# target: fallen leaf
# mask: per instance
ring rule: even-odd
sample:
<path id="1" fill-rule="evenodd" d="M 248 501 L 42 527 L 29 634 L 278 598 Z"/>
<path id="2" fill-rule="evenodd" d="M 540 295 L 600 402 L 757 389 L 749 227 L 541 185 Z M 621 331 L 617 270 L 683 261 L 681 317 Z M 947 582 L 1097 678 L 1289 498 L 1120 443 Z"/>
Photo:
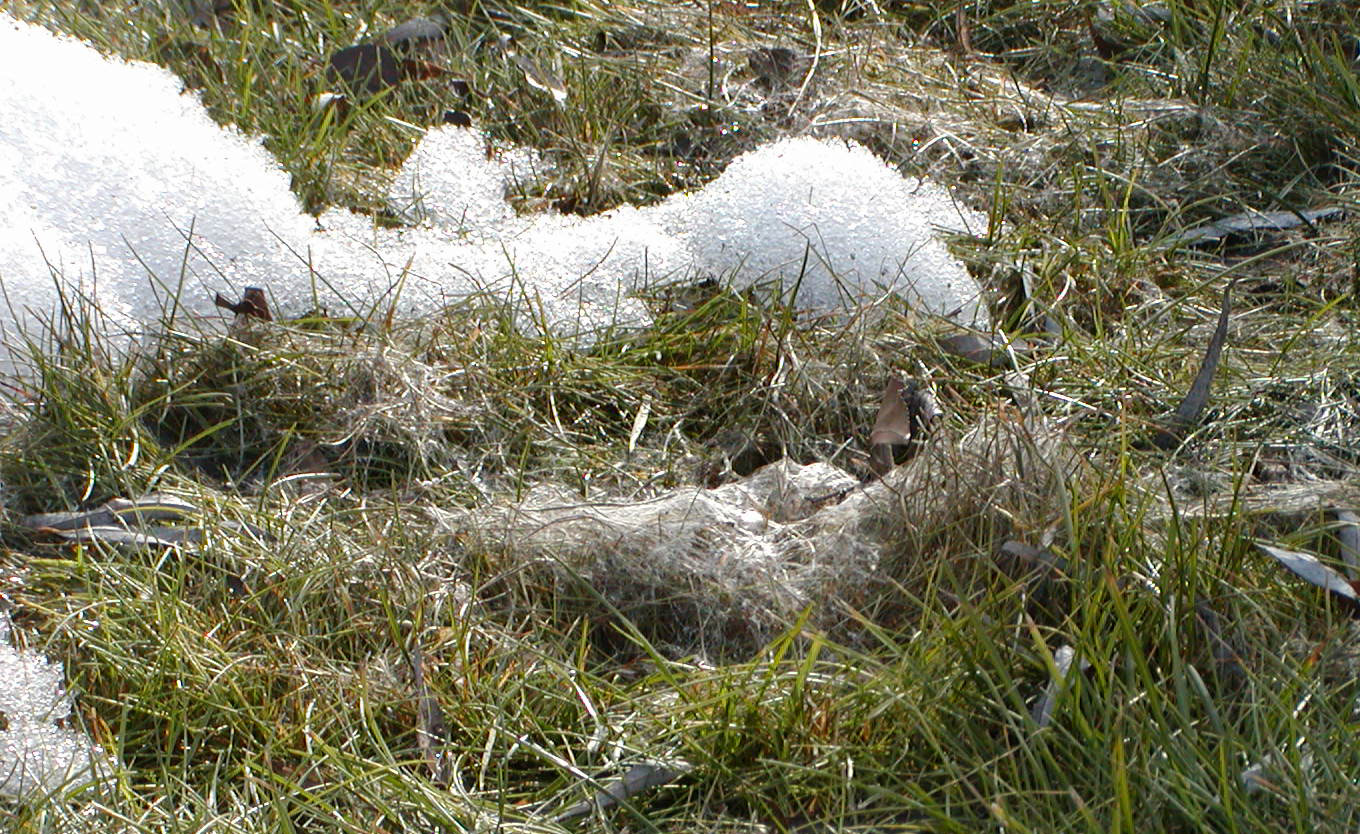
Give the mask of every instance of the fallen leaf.
<path id="1" fill-rule="evenodd" d="M 20 522 L 22 526 L 37 530 L 69 531 L 87 527 L 111 526 L 126 522 L 137 523 L 151 521 L 180 520 L 199 514 L 201 510 L 196 505 L 175 497 L 152 493 L 135 500 L 115 498 L 92 510 L 82 511 L 35 514 L 24 517 Z"/>
<path id="2" fill-rule="evenodd" d="M 668 765 L 646 763 L 633 766 L 621 777 L 606 784 L 596 792 L 593 798 L 575 805 L 557 815 L 555 822 L 562 824 L 588 815 L 594 810 L 612 807 L 648 789 L 668 784 L 687 774 L 691 768 L 687 765 Z"/>
<path id="3" fill-rule="evenodd" d="M 1341 574 L 1324 564 L 1313 554 L 1269 545 L 1258 541 L 1253 544 L 1263 553 L 1274 559 L 1286 568 L 1311 584 L 1327 591 L 1347 606 L 1353 615 L 1360 615 L 1360 596 L 1355 589 Z"/>
<path id="4" fill-rule="evenodd" d="M 870 435 L 870 444 L 905 444 L 911 439 L 911 427 L 908 409 L 903 396 L 903 382 L 897 374 L 892 374 L 887 381 L 875 423 Z"/>
<path id="5" fill-rule="evenodd" d="M 448 26 L 448 19 L 442 15 L 432 15 L 425 17 L 420 17 L 409 20 L 391 29 L 381 37 L 381 41 L 387 45 L 399 50 L 405 50 L 442 43 Z"/>
<path id="6" fill-rule="evenodd" d="M 453 782 L 452 758 L 446 749 L 449 739 L 448 725 L 441 708 L 426 684 L 423 652 L 418 645 L 412 651 L 410 659 L 413 686 L 417 707 L 418 722 L 417 733 L 417 743 L 422 755 L 430 766 L 431 779 L 436 785 L 447 786 Z"/>
<path id="7" fill-rule="evenodd" d="M 131 545 L 141 547 L 172 547 L 183 543 L 199 544 L 205 539 L 204 533 L 201 529 L 160 526 L 145 527 L 133 530 L 118 526 L 91 526 L 71 530 L 51 531 L 66 541 L 76 543 L 101 542 L 109 544 Z"/>
<path id="8" fill-rule="evenodd" d="M 527 56 L 520 54 L 514 54 L 513 59 L 517 67 L 522 71 L 529 86 L 542 92 L 547 92 L 559 106 L 564 104 L 568 96 L 565 84 L 557 75 L 539 65 Z"/>
<path id="9" fill-rule="evenodd" d="M 798 53 L 791 49 L 783 47 L 761 47 L 752 50 L 748 55 L 748 64 L 761 86 L 768 90 L 780 89 L 788 85 L 793 78 L 800 62 Z"/>
<path id="10" fill-rule="evenodd" d="M 652 401 L 650 396 L 644 395 L 638 410 L 635 415 L 628 439 L 627 450 L 630 455 L 635 451 L 637 442 L 645 428 L 650 414 Z"/>
<path id="11" fill-rule="evenodd" d="M 1212 656 L 1220 673 L 1237 681 L 1245 681 L 1245 670 L 1242 664 L 1240 654 L 1225 635 L 1219 616 L 1206 600 L 1199 599 L 1195 605 L 1196 622 L 1203 628 L 1212 644 Z"/>
<path id="12" fill-rule="evenodd" d="M 268 306 L 264 290 L 258 287 L 247 287 L 240 302 L 233 303 L 220 293 L 216 294 L 214 301 L 215 306 L 229 310 L 238 316 L 247 316 L 261 319 L 265 321 L 272 321 L 273 318 Z"/>
<path id="13" fill-rule="evenodd" d="M 1053 658 L 1055 666 L 1049 683 L 1041 700 L 1037 703 L 1033 712 L 1033 718 L 1041 729 L 1049 725 L 1059 696 L 1066 687 L 1071 668 L 1076 657 L 1074 648 L 1069 645 L 1062 645 L 1054 654 Z M 1078 667 L 1084 671 L 1092 666 L 1084 657 Z"/>
<path id="14" fill-rule="evenodd" d="M 648 26 L 640 24 L 627 24 L 596 31 L 592 40 L 593 51 L 605 54 L 626 55 L 656 47 L 679 44 L 681 37 L 680 33 L 658 26 Z"/>
<path id="15" fill-rule="evenodd" d="M 1216 243 L 1230 237 L 1254 237 L 1264 233 L 1283 231 L 1303 225 L 1311 226 L 1318 221 L 1337 217 L 1346 210 L 1340 205 L 1311 210 L 1266 212 L 1251 210 L 1227 217 L 1175 234 L 1163 241 L 1166 246 L 1194 246 Z"/>
<path id="16" fill-rule="evenodd" d="M 232 574 L 227 574 L 224 579 L 224 584 L 230 596 L 234 598 L 242 598 L 250 595 L 250 591 L 243 577 Z"/>
<path id="17" fill-rule="evenodd" d="M 1165 426 L 1157 430 L 1152 439 L 1153 446 L 1165 450 L 1175 448 L 1183 441 L 1185 433 L 1197 423 L 1209 399 L 1212 380 L 1218 366 L 1227 331 L 1230 312 L 1232 282 L 1224 291 L 1219 319 L 1206 351 L 1204 359 L 1189 391 Z"/>
<path id="18" fill-rule="evenodd" d="M 194 26 L 204 28 L 211 27 L 218 17 L 230 17 L 235 11 L 235 3 L 231 0 L 190 0 L 185 6 L 185 10 L 190 13 L 191 22 Z"/>
<path id="19" fill-rule="evenodd" d="M 1171 10 L 1165 4 L 1157 2 L 1140 5 L 1129 0 L 1115 0 L 1097 4 L 1088 24 L 1089 30 L 1098 53 L 1104 60 L 1112 60 L 1131 50 L 1149 43 L 1155 38 L 1158 30 L 1172 21 Z"/>
<path id="20" fill-rule="evenodd" d="M 342 49 L 329 57 L 328 76 L 356 92 L 375 93 L 399 83 L 403 79 L 400 59 L 389 47 L 375 44 L 360 44 Z"/>
<path id="21" fill-rule="evenodd" d="M 1289 768 L 1281 765 L 1281 756 L 1276 753 L 1268 753 L 1239 774 L 1239 782 L 1247 794 L 1251 794 L 1263 791 L 1286 797 L 1290 794 L 1279 781 L 1279 771 Z M 1299 770 L 1303 772 L 1311 770 L 1314 757 L 1304 737 L 1298 737 L 1293 743 Z"/>
<path id="22" fill-rule="evenodd" d="M 322 91 L 315 96 L 312 103 L 314 113 L 323 114 L 328 110 L 333 109 L 341 116 L 348 112 L 348 100 L 345 94 L 331 91 Z"/>
<path id="23" fill-rule="evenodd" d="M 1335 533 L 1341 558 L 1347 566 L 1352 577 L 1356 577 L 1360 572 L 1360 515 L 1350 509 L 1340 509 L 1335 511 L 1336 520 L 1338 525 Z"/>
<path id="24" fill-rule="evenodd" d="M 1001 554 L 1041 569 L 1050 574 L 1061 575 L 1066 573 L 1068 568 L 1067 560 L 1044 548 L 1038 548 L 1018 540 L 1011 539 L 1001 545 L 1000 550 Z"/>
<path id="25" fill-rule="evenodd" d="M 964 359 L 970 362 L 995 368 L 1009 367 L 1013 365 L 1008 350 L 1024 351 L 1029 349 L 1028 343 L 1019 339 L 1008 341 L 996 334 L 983 335 L 975 332 L 965 332 L 936 338 L 936 345 L 944 352 Z"/>
<path id="26" fill-rule="evenodd" d="M 928 428 L 939 416 L 939 410 L 932 393 L 914 381 L 904 384 L 900 376 L 894 372 L 888 379 L 877 416 L 869 437 L 871 471 L 881 477 L 895 466 L 895 451 L 897 447 L 909 447 L 918 442 Z"/>
<path id="27" fill-rule="evenodd" d="M 401 75 L 404 80 L 427 80 L 442 77 L 450 73 L 451 71 L 437 64 L 427 61 L 407 58 L 401 60 Z"/>
<path id="28" fill-rule="evenodd" d="M 170 546 L 201 543 L 206 537 L 202 527 L 154 525 L 148 522 L 169 521 L 198 521 L 206 512 L 196 505 L 172 496 L 153 493 L 134 500 L 116 498 L 94 509 L 86 511 L 36 514 L 21 519 L 21 525 L 37 533 L 53 536 L 72 542 L 99 542 L 138 546 Z M 227 519 L 214 521 L 218 527 L 238 535 L 247 535 L 263 542 L 268 538 L 261 528 Z"/>

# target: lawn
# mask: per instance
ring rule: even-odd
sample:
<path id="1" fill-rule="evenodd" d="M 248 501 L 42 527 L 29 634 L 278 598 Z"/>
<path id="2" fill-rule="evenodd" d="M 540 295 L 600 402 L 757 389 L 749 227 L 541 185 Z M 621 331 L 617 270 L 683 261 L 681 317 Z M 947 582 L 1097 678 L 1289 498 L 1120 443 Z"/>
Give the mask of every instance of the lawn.
<path id="1" fill-rule="evenodd" d="M 647 295 L 655 326 L 575 346 L 520 327 L 508 300 L 483 294 L 420 320 L 285 311 L 202 333 L 168 322 L 135 358 L 105 345 L 79 302 L 64 312 L 69 337 L 6 387 L 0 458 L 5 504 L 0 593 L 17 644 L 60 663 L 75 705 L 68 721 L 118 763 L 106 780 L 65 795 L 3 801 L 12 832 L 851 831 L 1353 831 L 1360 823 L 1356 605 L 1346 599 L 1360 506 L 1357 186 L 1360 182 L 1360 15 L 1349 4 L 1276 0 L 874 2 L 449 2 L 441 9 L 382 0 L 208 3 L 12 0 L 9 12 L 178 73 L 217 119 L 263 137 L 309 212 L 342 206 L 394 226 L 383 190 L 426 126 L 469 120 L 499 145 L 535 148 L 550 165 L 510 197 L 517 211 L 592 215 L 704 186 L 741 153 L 783 136 L 843 137 L 864 144 L 910 179 L 931 178 L 988 219 L 987 228 L 947 240 L 991 301 L 993 350 L 964 357 L 949 325 L 899 303 L 875 315 L 810 316 L 763 295 L 711 283 Z M 72 541 L 23 520 L 152 494 L 174 498 L 181 543 Z M 371 95 L 327 74 L 330 55 L 436 10 L 447 14 L 443 41 L 405 59 L 400 81 Z M 912 379 L 939 407 L 879 480 L 870 438 L 891 375 Z M 779 486 L 760 515 L 726 514 L 726 498 L 795 471 L 815 488 Z M 1331 594 L 1283 568 L 1269 547 L 1313 554 L 1342 577 Z"/>

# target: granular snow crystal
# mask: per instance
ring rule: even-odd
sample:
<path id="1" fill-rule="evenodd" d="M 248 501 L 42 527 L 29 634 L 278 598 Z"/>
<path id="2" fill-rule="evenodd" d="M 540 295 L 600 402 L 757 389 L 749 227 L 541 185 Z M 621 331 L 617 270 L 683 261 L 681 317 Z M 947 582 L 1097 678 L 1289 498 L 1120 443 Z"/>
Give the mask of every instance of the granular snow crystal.
<path id="1" fill-rule="evenodd" d="M 486 138 L 472 128 L 442 127 L 428 131 L 395 178 L 386 197 L 410 229 L 377 229 L 369 218 L 334 208 L 316 219 L 301 212 L 287 174 L 256 140 L 213 122 L 197 99 L 163 68 L 103 56 L 86 44 L 0 14 L 0 225 L 0 286 L 11 313 L 0 317 L 0 366 L 12 366 L 25 337 L 42 338 L 64 300 L 87 298 L 101 311 L 105 330 L 134 335 L 175 312 L 181 319 L 221 320 L 212 298 L 253 285 L 267 287 L 271 304 L 285 316 L 317 308 L 423 316 L 475 293 L 509 300 L 521 324 L 586 344 L 602 328 L 647 326 L 651 321 L 635 291 L 661 283 L 713 276 L 739 287 L 781 285 L 801 308 L 817 312 L 853 309 L 893 294 L 922 311 L 978 327 L 988 323 L 980 289 L 935 235 L 937 228 L 977 229 L 981 219 L 956 205 L 942 186 L 908 181 L 860 146 L 808 138 L 787 139 L 740 156 L 708 187 L 642 208 L 627 206 L 586 219 L 549 212 L 518 217 L 506 200 L 507 189 L 544 163 L 523 148 L 489 153 Z"/>
<path id="2" fill-rule="evenodd" d="M 8 616 L 0 615 L 0 712 L 5 720 L 5 729 L 0 730 L 0 796 L 19 799 L 78 788 L 94 780 L 108 766 L 103 754 L 81 733 L 57 725 L 71 714 L 71 702 L 63 687 L 63 676 L 60 667 L 35 652 L 17 649 L 11 643 L 11 625 Z"/>

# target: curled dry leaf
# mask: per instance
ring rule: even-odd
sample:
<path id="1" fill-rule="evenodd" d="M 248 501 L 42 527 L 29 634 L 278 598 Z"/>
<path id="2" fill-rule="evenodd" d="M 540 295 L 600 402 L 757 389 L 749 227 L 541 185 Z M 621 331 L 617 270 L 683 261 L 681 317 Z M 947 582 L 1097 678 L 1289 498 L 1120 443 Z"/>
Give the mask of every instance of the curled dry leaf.
<path id="1" fill-rule="evenodd" d="M 882 476 L 895 466 L 895 450 L 900 447 L 912 448 L 922 438 L 929 427 L 941 414 L 931 391 L 912 380 L 904 384 L 900 376 L 894 372 L 888 379 L 874 426 L 870 434 L 870 466 L 875 475 Z"/>
<path id="2" fill-rule="evenodd" d="M 1310 553 L 1282 548 L 1257 541 L 1253 543 L 1259 551 L 1274 559 L 1286 568 L 1311 584 L 1327 591 L 1349 609 L 1353 616 L 1360 616 L 1360 595 L 1354 586 L 1339 573 L 1321 562 L 1318 557 Z"/>
<path id="3" fill-rule="evenodd" d="M 216 294 L 214 301 L 215 306 L 232 311 L 238 316 L 245 316 L 257 318 L 271 322 L 273 318 L 268 306 L 264 290 L 258 287 L 247 287 L 240 302 L 232 302 L 220 293 Z"/>
<path id="4" fill-rule="evenodd" d="M 1186 432 L 1196 424 L 1208 403 L 1212 381 L 1220 361 L 1222 350 L 1226 337 L 1231 306 L 1231 293 L 1233 284 L 1230 282 L 1224 293 L 1218 322 L 1209 344 L 1203 361 L 1190 389 L 1167 424 L 1154 433 L 1152 444 L 1158 448 L 1168 450 L 1178 447 L 1183 440 Z"/>

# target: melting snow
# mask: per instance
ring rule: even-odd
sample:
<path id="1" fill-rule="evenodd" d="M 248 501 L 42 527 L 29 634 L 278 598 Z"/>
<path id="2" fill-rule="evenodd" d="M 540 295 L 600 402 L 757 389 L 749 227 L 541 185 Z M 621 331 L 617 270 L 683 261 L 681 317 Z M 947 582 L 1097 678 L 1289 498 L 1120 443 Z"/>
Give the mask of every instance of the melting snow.
<path id="1" fill-rule="evenodd" d="M 107 768 L 105 758 L 83 734 L 56 725 L 70 715 L 71 703 L 63 688 L 63 675 L 60 667 L 35 652 L 16 649 L 11 642 L 11 626 L 8 616 L 0 614 L 0 710 L 7 725 L 0 733 L 0 797 L 24 798 L 80 787 L 95 779 L 98 771 Z"/>
<path id="2" fill-rule="evenodd" d="M 569 339 L 605 325 L 646 326 L 646 309 L 629 294 L 641 285 L 711 274 L 743 286 L 774 280 L 798 287 L 797 303 L 813 310 L 833 310 L 895 292 L 926 311 L 971 324 L 987 323 L 978 287 L 934 235 L 934 226 L 978 230 L 981 218 L 955 205 L 941 186 L 907 181 L 861 147 L 809 139 L 788 139 L 743 155 L 708 187 L 643 209 L 627 207 L 588 219 L 546 213 L 517 218 L 504 198 L 507 185 L 538 164 L 531 152 L 516 150 L 488 157 L 481 135 L 460 127 L 430 130 L 397 176 L 388 196 L 393 208 L 416 226 L 402 230 L 375 229 L 367 218 L 332 209 L 317 220 L 301 212 L 284 171 L 256 140 L 215 124 L 174 75 L 151 65 L 106 58 L 85 44 L 0 14 L 0 285 L 13 314 L 0 317 L 0 338 L 9 344 L 59 309 L 58 283 L 96 299 L 114 328 L 133 332 L 159 318 L 176 293 L 180 315 L 220 316 L 210 303 L 215 293 L 260 284 L 281 313 L 300 313 L 313 307 L 364 309 L 392 304 L 404 315 L 422 315 L 478 290 L 507 294 L 530 319 Z"/>

